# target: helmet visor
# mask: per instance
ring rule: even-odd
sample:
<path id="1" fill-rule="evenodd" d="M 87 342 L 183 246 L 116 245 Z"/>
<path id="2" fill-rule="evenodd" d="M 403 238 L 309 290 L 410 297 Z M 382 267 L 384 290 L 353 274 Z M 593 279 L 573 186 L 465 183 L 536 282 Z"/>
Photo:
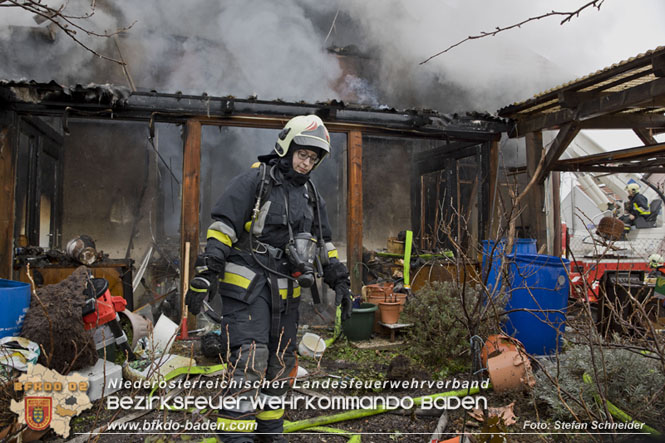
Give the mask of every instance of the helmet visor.
<path id="1" fill-rule="evenodd" d="M 318 137 L 300 134 L 294 137 L 293 142 L 305 148 L 308 146 L 313 146 L 320 149 L 324 151 L 323 154 L 324 155 L 328 153 L 330 149 L 329 147 L 329 143 Z"/>

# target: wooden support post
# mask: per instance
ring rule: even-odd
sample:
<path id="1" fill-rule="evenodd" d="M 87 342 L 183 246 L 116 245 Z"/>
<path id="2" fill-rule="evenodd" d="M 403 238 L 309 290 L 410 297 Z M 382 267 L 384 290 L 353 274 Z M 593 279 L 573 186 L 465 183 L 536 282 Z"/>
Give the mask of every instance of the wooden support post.
<path id="1" fill-rule="evenodd" d="M 500 188 L 498 180 L 499 174 L 499 141 L 493 140 L 490 142 L 489 157 L 489 188 L 488 197 L 489 217 L 485 232 L 480 233 L 484 239 L 494 239 L 494 230 L 498 229 L 499 223 L 498 211 L 499 206 L 500 196 L 499 197 Z"/>
<path id="2" fill-rule="evenodd" d="M 431 245 L 425 245 L 426 231 L 426 195 L 425 178 L 421 174 L 420 179 L 420 235 L 421 239 L 420 244 L 420 249 L 427 249 L 425 248 Z M 438 206 L 438 201 L 436 203 Z"/>
<path id="3" fill-rule="evenodd" d="M 554 229 L 552 238 L 553 240 L 552 255 L 558 257 L 562 256 L 562 234 L 561 221 L 560 198 L 560 172 L 551 172 L 552 208 L 553 229 Z"/>
<path id="4" fill-rule="evenodd" d="M 544 200 L 544 183 L 538 182 L 534 184 L 526 197 L 526 201 L 529 211 L 524 213 L 523 220 L 529 220 L 531 228 L 531 235 L 536 238 L 538 249 L 542 248 L 542 246 L 547 244 L 546 216 L 543 210 Z M 527 158 L 527 181 L 533 177 L 542 155 L 543 145 L 542 133 L 541 131 L 527 133 L 525 137 Z"/>
<path id="5" fill-rule="evenodd" d="M 181 216 L 181 263 L 189 263 L 189 270 L 182 269 L 180 274 L 183 279 L 185 275 L 191 275 L 198 251 L 199 240 L 200 180 L 201 136 L 201 123 L 196 120 L 188 120 L 186 124 L 183 157 Z M 185 257 L 186 250 L 189 250 L 189 258 Z M 187 243 L 191 244 L 192 248 L 186 249 Z M 184 288 L 185 284 L 180 285 Z"/>
<path id="6" fill-rule="evenodd" d="M 14 200 L 15 180 L 15 152 L 13 140 L 13 130 L 10 126 L 12 125 L 14 119 L 10 118 L 5 118 L 6 114 L 0 117 L 0 227 L 0 278 L 12 279 L 12 265 L 13 249 L 15 204 Z"/>
<path id="7" fill-rule="evenodd" d="M 347 175 L 348 183 L 347 208 L 348 206 L 347 223 L 347 264 L 351 278 L 351 289 L 354 294 L 359 294 L 362 287 L 362 259 L 363 237 L 363 201 L 362 178 L 362 133 L 359 131 L 350 131 L 348 134 L 348 170 Z"/>

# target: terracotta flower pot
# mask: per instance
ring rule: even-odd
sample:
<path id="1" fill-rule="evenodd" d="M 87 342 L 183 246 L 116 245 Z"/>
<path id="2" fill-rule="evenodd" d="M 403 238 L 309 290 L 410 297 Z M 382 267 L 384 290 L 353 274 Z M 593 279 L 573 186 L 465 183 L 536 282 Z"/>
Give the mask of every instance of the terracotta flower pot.
<path id="1" fill-rule="evenodd" d="M 517 351 L 518 348 L 523 350 L 524 348 L 522 344 L 517 339 L 501 334 L 497 334 L 495 335 L 490 335 L 487 339 L 481 351 L 481 359 L 483 367 L 487 367 L 487 363 L 488 359 L 497 356 L 501 353 L 507 351 Z"/>
<path id="2" fill-rule="evenodd" d="M 535 383 L 529 359 L 526 354 L 518 349 L 511 349 L 500 353 L 500 354 L 487 360 L 487 366 L 491 383 L 494 391 L 498 393 L 507 391 L 520 390 L 532 387 Z"/>
<path id="3" fill-rule="evenodd" d="M 385 282 L 383 283 L 374 284 L 363 286 L 362 291 L 363 298 L 369 303 L 377 305 L 382 302 L 391 301 L 386 298 L 392 291 L 394 284 Z M 384 332 L 384 330 L 379 323 L 381 321 L 380 311 L 378 310 L 375 312 L 373 328 L 374 333 L 380 334 Z"/>
<path id="4" fill-rule="evenodd" d="M 394 285 L 393 283 L 382 282 L 382 283 L 367 285 L 362 288 L 362 293 L 364 298 L 369 302 L 369 297 L 376 297 L 380 296 L 384 297 L 390 294 Z"/>
<path id="5" fill-rule="evenodd" d="M 407 294 L 394 292 L 390 294 L 391 301 L 392 301 L 400 303 L 400 313 L 403 311 L 407 296 Z"/>
<path id="6" fill-rule="evenodd" d="M 401 306 L 399 302 L 379 302 L 379 309 L 381 318 L 381 322 L 388 324 L 393 324 L 398 322 L 400 313 L 400 308 Z"/>

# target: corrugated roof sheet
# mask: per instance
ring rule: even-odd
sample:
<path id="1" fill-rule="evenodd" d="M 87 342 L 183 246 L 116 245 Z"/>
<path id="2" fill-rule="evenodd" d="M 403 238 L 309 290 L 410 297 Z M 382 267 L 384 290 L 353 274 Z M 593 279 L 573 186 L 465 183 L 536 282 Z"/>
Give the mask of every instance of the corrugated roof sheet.
<path id="1" fill-rule="evenodd" d="M 518 119 L 527 115 L 532 116 L 539 113 L 549 113 L 558 111 L 562 108 L 559 94 L 566 91 L 585 92 L 601 92 L 606 93 L 622 91 L 657 79 L 653 72 L 652 63 L 653 57 L 665 55 L 665 46 L 658 47 L 587 75 L 547 90 L 535 95 L 529 99 L 506 106 L 498 111 L 500 116 Z M 648 112 L 655 112 L 651 108 Z"/>

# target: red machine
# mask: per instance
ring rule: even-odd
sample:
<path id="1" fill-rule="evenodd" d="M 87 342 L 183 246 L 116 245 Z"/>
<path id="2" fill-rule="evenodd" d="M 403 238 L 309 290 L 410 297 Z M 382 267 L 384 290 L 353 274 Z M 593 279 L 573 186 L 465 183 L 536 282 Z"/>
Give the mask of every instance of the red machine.
<path id="1" fill-rule="evenodd" d="M 127 337 L 122 329 L 117 312 L 124 311 L 126 306 L 127 302 L 123 297 L 112 296 L 109 289 L 109 285 L 107 280 L 102 278 L 89 278 L 85 292 L 87 299 L 82 311 L 85 330 L 91 330 L 100 327 L 104 325 L 108 325 L 115 339 L 115 344 L 122 350 L 127 353 L 129 360 L 136 359 L 128 343 Z"/>
<path id="2" fill-rule="evenodd" d="M 588 258 L 575 261 L 571 261 L 570 279 L 571 283 L 571 296 L 574 298 L 584 298 L 586 289 L 586 295 L 590 302 L 598 302 L 599 283 L 603 275 L 607 271 L 645 271 L 648 273 L 650 269 L 646 261 L 635 259 L 619 259 L 615 258 L 607 259 Z"/>

